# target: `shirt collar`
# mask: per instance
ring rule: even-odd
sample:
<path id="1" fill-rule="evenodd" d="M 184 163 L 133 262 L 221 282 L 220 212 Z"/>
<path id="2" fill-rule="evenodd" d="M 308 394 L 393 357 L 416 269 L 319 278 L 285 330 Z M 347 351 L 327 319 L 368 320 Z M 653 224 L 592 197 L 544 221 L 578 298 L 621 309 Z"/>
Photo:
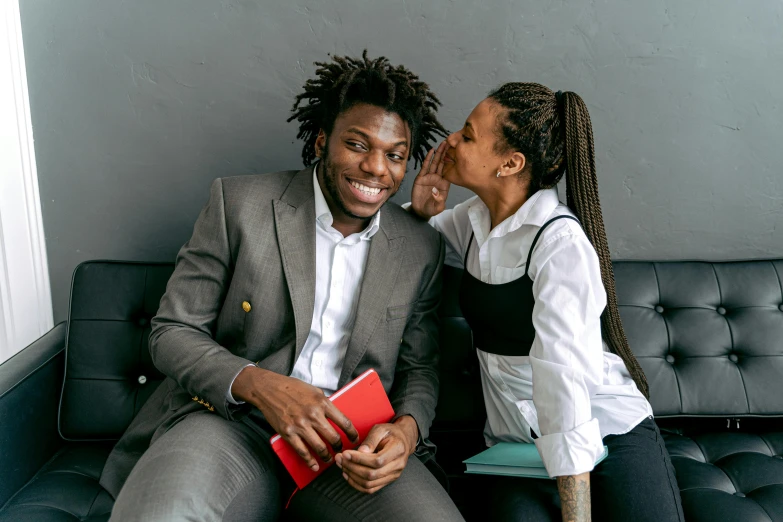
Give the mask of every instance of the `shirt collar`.
<path id="1" fill-rule="evenodd" d="M 315 210 L 316 220 L 321 223 L 324 227 L 332 227 L 333 221 L 333 216 L 326 201 L 317 178 L 318 162 L 313 169 L 313 180 L 315 204 Z M 380 220 L 380 209 L 372 218 L 371 222 L 365 230 L 360 233 L 360 239 L 364 240 L 368 240 L 379 230 Z"/>
<path id="2" fill-rule="evenodd" d="M 481 199 L 476 196 L 470 204 L 468 212 L 477 240 L 481 244 L 487 239 L 494 237 L 501 237 L 518 229 L 523 225 L 542 226 L 559 204 L 557 189 L 554 187 L 546 189 L 542 189 L 533 194 L 514 214 L 506 219 L 490 232 L 491 221 L 488 209 Z"/>

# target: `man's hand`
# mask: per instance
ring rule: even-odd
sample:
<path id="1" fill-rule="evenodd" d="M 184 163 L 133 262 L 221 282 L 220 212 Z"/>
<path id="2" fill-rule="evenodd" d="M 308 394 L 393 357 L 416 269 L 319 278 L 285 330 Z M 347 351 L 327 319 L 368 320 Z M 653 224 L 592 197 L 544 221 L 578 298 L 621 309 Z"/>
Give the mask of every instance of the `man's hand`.
<path id="1" fill-rule="evenodd" d="M 290 444 L 313 471 L 317 471 L 320 465 L 310 452 L 311 447 L 324 462 L 329 462 L 332 458 L 327 446 L 327 442 L 336 454 L 342 451 L 342 442 L 339 434 L 327 420 L 332 420 L 347 436 L 354 443 L 358 443 L 358 433 L 351 422 L 324 394 L 322 390 L 297 379 L 281 375 L 255 367 L 247 367 L 240 372 L 231 388 L 231 392 L 234 398 L 250 403 L 261 411 L 269 424 Z"/>
<path id="2" fill-rule="evenodd" d="M 443 178 L 443 160 L 449 144 L 444 141 L 435 149 L 430 150 L 422 163 L 422 167 L 413 184 L 411 195 L 411 210 L 421 218 L 428 219 L 440 213 L 445 209 L 446 201 L 451 183 Z"/>
<path id="3" fill-rule="evenodd" d="M 359 491 L 370 494 L 374 493 L 399 478 L 407 463 L 408 458 L 415 451 L 418 438 L 418 427 L 415 420 L 410 416 L 405 415 L 399 418 L 392 424 L 381 424 L 374 426 L 358 450 L 347 450 L 336 456 L 336 463 L 343 471 L 343 476 L 353 488 Z"/>

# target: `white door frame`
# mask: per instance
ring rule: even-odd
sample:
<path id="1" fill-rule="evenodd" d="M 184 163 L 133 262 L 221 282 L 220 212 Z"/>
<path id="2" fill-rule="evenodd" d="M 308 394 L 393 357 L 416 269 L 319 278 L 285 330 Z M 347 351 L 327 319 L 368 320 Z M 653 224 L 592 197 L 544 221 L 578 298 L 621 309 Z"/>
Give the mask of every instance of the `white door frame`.
<path id="1" fill-rule="evenodd" d="M 53 327 L 53 318 L 50 286 L 33 139 L 21 27 L 21 21 L 18 0 L 0 0 L 0 364 Z"/>

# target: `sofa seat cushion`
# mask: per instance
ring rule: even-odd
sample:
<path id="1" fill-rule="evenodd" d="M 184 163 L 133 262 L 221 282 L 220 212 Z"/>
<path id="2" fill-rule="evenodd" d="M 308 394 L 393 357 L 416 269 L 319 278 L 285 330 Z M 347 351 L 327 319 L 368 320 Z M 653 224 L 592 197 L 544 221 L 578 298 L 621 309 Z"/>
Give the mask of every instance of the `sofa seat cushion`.
<path id="1" fill-rule="evenodd" d="M 688 522 L 731 520 L 747 522 L 783 521 L 783 431 L 753 433 L 732 432 L 704 433 L 690 436 L 664 432 L 664 438 L 676 472 L 678 484 L 681 492 L 685 517 Z"/>
<path id="2" fill-rule="evenodd" d="M 113 444 L 91 443 L 72 443 L 64 446 L 35 476 L 32 480 L 12 497 L 0 512 L 0 522 L 34 521 L 39 522 L 69 522 L 78 521 L 95 522 L 108 521 L 114 501 L 98 482 L 102 470 Z"/>

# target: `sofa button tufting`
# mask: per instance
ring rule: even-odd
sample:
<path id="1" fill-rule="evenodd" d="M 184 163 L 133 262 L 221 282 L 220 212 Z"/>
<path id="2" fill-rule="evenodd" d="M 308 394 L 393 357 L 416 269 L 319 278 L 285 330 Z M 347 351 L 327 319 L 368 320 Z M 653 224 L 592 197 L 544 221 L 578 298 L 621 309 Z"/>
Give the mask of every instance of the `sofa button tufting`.
<path id="1" fill-rule="evenodd" d="M 146 376 L 142 375 L 140 375 L 137 380 L 138 380 L 138 383 L 143 385 L 144 384 L 148 381 L 147 380 Z"/>
<path id="2" fill-rule="evenodd" d="M 667 355 L 666 355 L 665 359 L 668 363 L 673 364 L 675 361 L 675 359 L 673 355 L 669 354 Z"/>
<path id="3" fill-rule="evenodd" d="M 728 359 L 734 363 L 737 363 L 739 359 L 737 355 L 732 353 L 732 354 L 729 355 Z"/>
<path id="4" fill-rule="evenodd" d="M 733 494 L 736 496 L 740 497 L 744 497 L 747 496 L 743 493 L 738 491 Z"/>
<path id="5" fill-rule="evenodd" d="M 655 307 L 655 311 L 659 313 L 663 313 L 664 309 L 661 305 L 656 305 Z"/>
<path id="6" fill-rule="evenodd" d="M 778 305 L 780 306 L 778 307 L 781 312 L 783 312 L 783 304 L 780 304 L 782 305 Z"/>
<path id="7" fill-rule="evenodd" d="M 718 307 L 717 309 L 717 313 L 719 313 L 721 315 L 725 315 L 727 311 L 726 310 L 724 307 Z"/>
<path id="8" fill-rule="evenodd" d="M 146 317 L 142 317 L 137 320 L 137 325 L 141 327 L 145 327 L 148 323 L 149 322 L 147 318 Z"/>

